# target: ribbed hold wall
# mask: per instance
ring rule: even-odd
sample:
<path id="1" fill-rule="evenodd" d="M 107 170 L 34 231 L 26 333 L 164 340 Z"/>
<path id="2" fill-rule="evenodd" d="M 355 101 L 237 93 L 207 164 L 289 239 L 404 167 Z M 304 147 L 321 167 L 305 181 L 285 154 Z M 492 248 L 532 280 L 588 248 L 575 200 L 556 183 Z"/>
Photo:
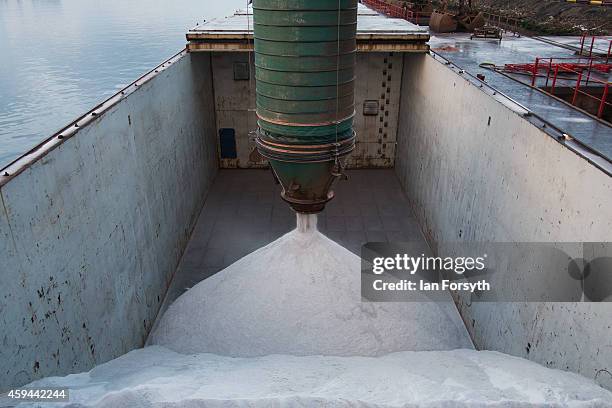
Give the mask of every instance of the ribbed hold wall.
<path id="1" fill-rule="evenodd" d="M 356 50 L 357 0 L 254 0 L 254 36 L 257 91 L 257 110 L 259 130 L 258 147 L 261 154 L 267 158 L 284 188 L 283 197 L 298 212 L 319 212 L 333 195 L 329 190 L 333 182 L 340 174 L 344 157 L 354 149 L 354 133 L 352 128 L 354 113 L 354 91 Z"/>

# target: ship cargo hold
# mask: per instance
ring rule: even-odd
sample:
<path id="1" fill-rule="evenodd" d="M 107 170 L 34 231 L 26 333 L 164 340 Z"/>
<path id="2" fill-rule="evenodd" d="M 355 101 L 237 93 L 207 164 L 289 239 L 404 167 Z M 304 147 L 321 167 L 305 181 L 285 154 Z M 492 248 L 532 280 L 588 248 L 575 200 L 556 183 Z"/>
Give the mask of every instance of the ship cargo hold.
<path id="1" fill-rule="evenodd" d="M 574 258 L 612 257 L 612 129 L 606 121 L 557 99 L 546 102 L 541 91 L 479 66 L 485 59 L 525 57 L 545 46 L 560 56 L 572 52 L 528 37 L 475 43 L 465 34 L 432 37 L 425 27 L 382 15 L 360 3 L 342 0 L 347 10 L 326 17 L 341 16 L 347 29 L 345 38 L 323 37 L 326 16 L 318 15 L 313 39 L 283 38 L 295 42 L 283 50 L 275 35 L 301 34 L 299 25 L 291 32 L 255 26 L 253 12 L 283 27 L 283 14 L 256 6 L 284 1 L 262 0 L 228 17 L 200 24 L 187 33 L 187 47 L 0 170 L 0 393 L 42 378 L 84 372 L 144 346 L 165 310 L 185 291 L 295 228 L 295 212 L 318 212 L 319 231 L 358 256 L 365 242 L 420 242 L 443 257 L 446 243 L 483 242 L 601 243 L 595 253 L 576 253 Z M 468 294 L 456 292 L 451 303 L 475 350 L 492 350 L 582 376 L 605 391 L 612 390 L 612 312 L 608 302 L 477 302 Z M 546 279 L 529 280 L 537 272 L 531 256 L 506 266 L 516 272 L 509 291 L 544 290 Z M 304 154 L 310 167 L 300 168 Z"/>

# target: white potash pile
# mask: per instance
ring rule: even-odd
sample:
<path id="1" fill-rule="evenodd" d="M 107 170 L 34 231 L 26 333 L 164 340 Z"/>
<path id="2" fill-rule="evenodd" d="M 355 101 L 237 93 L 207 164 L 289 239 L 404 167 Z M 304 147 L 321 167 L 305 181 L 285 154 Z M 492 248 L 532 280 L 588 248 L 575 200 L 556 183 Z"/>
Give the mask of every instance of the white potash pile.
<path id="1" fill-rule="evenodd" d="M 210 354 L 181 354 L 156 345 L 130 353 L 85 373 L 59 378 L 50 378 L 31 384 L 37 387 L 70 387 L 70 404 L 52 403 L 41 406 L 45 408 L 262 408 L 278 407 L 303 408 L 501 408 L 612 408 L 612 393 L 597 386 L 590 380 L 575 374 L 546 368 L 533 362 L 495 352 L 470 350 L 403 352 L 377 357 L 349 357 L 272 355 L 263 357 L 235 358 Z M 18 408 L 32 407 L 24 404 Z"/>
<path id="2" fill-rule="evenodd" d="M 398 351 L 443 350 L 472 347 L 468 334 L 449 295 L 448 302 L 426 302 L 380 303 L 362 302 L 360 279 L 361 259 L 316 230 L 316 215 L 298 216 L 298 228 L 266 246 L 248 255 L 214 276 L 199 283 L 174 302 L 165 314 L 151 338 L 150 344 L 161 345 L 181 353 L 213 353 L 221 355 L 246 357 L 276 354 L 352 356 L 376 356 Z"/>

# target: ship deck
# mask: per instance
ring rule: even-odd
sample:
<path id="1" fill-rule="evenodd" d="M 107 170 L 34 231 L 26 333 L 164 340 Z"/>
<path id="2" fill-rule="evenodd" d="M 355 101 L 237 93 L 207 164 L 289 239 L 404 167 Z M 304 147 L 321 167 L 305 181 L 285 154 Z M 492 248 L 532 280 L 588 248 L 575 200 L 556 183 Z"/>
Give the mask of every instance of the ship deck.
<path id="1" fill-rule="evenodd" d="M 427 27 L 419 26 L 402 19 L 391 18 L 376 12 L 359 3 L 358 13 L 357 44 L 358 51 L 367 52 L 391 52 L 395 51 L 408 52 L 427 52 L 429 48 L 427 42 L 430 37 Z M 187 49 L 191 52 L 226 51 L 251 51 L 253 47 L 253 25 L 252 10 L 249 6 L 248 11 L 238 9 L 233 16 L 205 21 L 188 31 L 186 35 L 188 42 Z"/>

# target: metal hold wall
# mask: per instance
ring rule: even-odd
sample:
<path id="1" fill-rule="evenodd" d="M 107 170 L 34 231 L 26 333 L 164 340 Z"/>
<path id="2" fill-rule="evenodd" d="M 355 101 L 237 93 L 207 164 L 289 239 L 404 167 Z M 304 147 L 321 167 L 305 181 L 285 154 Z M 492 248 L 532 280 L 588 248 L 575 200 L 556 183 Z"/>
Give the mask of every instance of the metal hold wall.
<path id="1" fill-rule="evenodd" d="M 254 75 L 255 71 L 253 56 L 246 53 L 232 52 L 230 53 L 212 53 L 212 66 L 216 116 L 217 132 L 222 129 L 234 129 L 237 154 L 237 158 L 224 158 L 220 156 L 219 162 L 221 168 L 262 168 L 267 166 L 260 155 L 256 153 L 254 135 L 249 134 L 257 129 L 257 118 L 255 110 L 255 100 L 256 96 Z M 247 73 L 251 79 L 235 79 L 234 67 L 243 66 L 247 63 Z M 248 69 L 249 60 L 251 69 Z"/>
<path id="2" fill-rule="evenodd" d="M 355 104 L 356 114 L 354 122 L 354 128 L 357 134 L 356 150 L 348 157 L 347 168 L 391 168 L 394 164 L 396 137 L 399 114 L 399 103 L 402 85 L 403 53 L 357 53 L 357 80 L 355 86 Z M 253 76 L 250 80 L 234 80 L 234 63 L 247 63 L 249 59 L 248 53 L 236 52 L 212 53 L 213 76 L 217 129 L 230 128 L 235 129 L 237 153 L 237 158 L 220 159 L 220 168 L 258 168 L 267 167 L 265 163 L 255 151 L 255 142 L 249 133 L 257 128 L 257 118 L 255 112 L 255 81 Z M 364 115 L 364 101 L 377 101 L 379 112 L 375 115 Z M 251 55 L 251 76 L 255 73 Z"/>
<path id="3" fill-rule="evenodd" d="M 441 242 L 482 241 L 495 242 L 612 242 L 612 178 L 608 175 L 448 68 L 429 56 L 405 56 L 396 170 L 422 228 L 434 248 Z M 478 348 L 496 350 L 533 360 L 547 366 L 577 372 L 612 390 L 612 317 L 609 303 L 478 303 L 463 295 L 456 298 L 461 314 Z M 524 290 L 520 285 L 533 285 L 528 260 L 517 260 L 516 291 Z"/>
<path id="4" fill-rule="evenodd" d="M 209 54 L 192 56 L 187 54 L 130 93 L 113 106 L 34 162 L 0 188 L 0 384 L 0 392 L 12 386 L 19 386 L 41 377 L 83 371 L 142 346 L 156 315 L 218 167 L 215 146 L 215 134 Z"/>
<path id="5" fill-rule="evenodd" d="M 359 53 L 357 61 L 357 74 L 355 103 L 356 113 L 354 128 L 357 134 L 357 142 L 355 151 L 349 156 L 348 168 L 393 168 L 395 160 L 395 149 L 399 115 L 400 99 L 402 88 L 403 53 Z M 365 101 L 376 101 L 378 105 L 378 111 L 376 115 L 364 115 L 364 105 Z"/>

